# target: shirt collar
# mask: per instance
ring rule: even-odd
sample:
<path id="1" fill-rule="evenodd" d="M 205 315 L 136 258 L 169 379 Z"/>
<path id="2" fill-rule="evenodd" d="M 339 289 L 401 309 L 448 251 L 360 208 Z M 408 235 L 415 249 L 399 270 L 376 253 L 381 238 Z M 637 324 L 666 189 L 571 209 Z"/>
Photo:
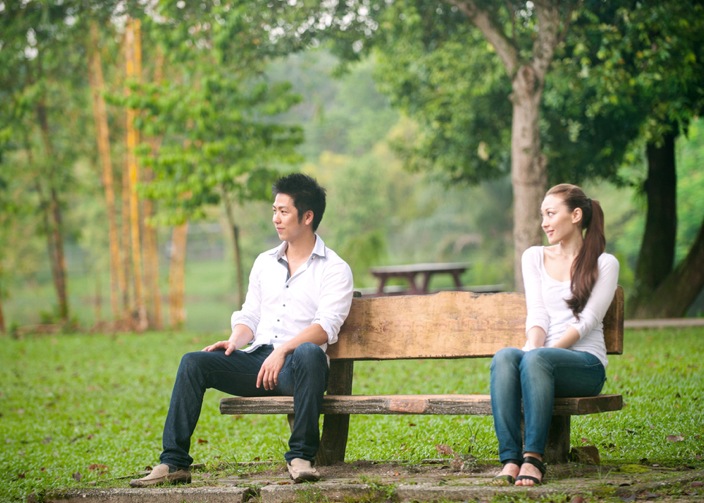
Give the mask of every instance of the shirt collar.
<path id="1" fill-rule="evenodd" d="M 313 251 L 312 250 L 311 256 L 317 256 L 321 258 L 326 258 L 326 247 L 324 242 L 320 236 L 315 233 L 316 239 Z M 283 258 L 284 260 L 288 244 L 285 240 L 277 247 L 271 250 L 271 254 L 278 260 Z"/>

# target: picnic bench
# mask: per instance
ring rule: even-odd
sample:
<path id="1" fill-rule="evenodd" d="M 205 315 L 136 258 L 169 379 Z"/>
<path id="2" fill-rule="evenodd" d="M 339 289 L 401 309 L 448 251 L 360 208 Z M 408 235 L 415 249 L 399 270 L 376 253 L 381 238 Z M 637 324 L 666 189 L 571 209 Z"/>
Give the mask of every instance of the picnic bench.
<path id="1" fill-rule="evenodd" d="M 370 273 L 379 281 L 377 289 L 377 295 L 384 295 L 387 280 L 396 278 L 403 279 L 408 282 L 409 289 L 407 293 L 416 295 L 429 293 L 429 287 L 432 275 L 441 274 L 449 274 L 452 278 L 456 289 L 462 289 L 461 275 L 469 268 L 469 265 L 464 263 L 419 263 L 417 264 L 395 265 L 370 267 Z M 417 282 L 417 277 L 420 277 L 420 283 Z"/>
<path id="2" fill-rule="evenodd" d="M 434 294 L 419 296 L 394 296 L 354 298 L 350 313 L 341 330 L 338 342 L 328 348 L 330 371 L 328 390 L 323 403 L 323 424 L 321 442 L 316 461 L 320 466 L 344 461 L 351 414 L 428 414 L 451 415 L 491 415 L 490 396 L 477 394 L 409 395 L 352 395 L 354 362 L 366 360 L 490 358 L 500 349 L 506 347 L 523 347 L 525 339 L 525 320 L 526 312 L 524 295 L 519 293 L 478 294 L 464 291 L 443 291 Z M 567 462 L 570 449 L 570 416 L 615 411 L 622 409 L 622 396 L 618 394 L 603 394 L 595 397 L 556 398 L 546 452 L 543 458 L 550 463 Z M 287 414 L 292 421 L 293 403 L 292 397 L 228 397 L 220 400 L 221 414 Z M 608 354 L 623 354 L 624 290 L 619 286 L 604 321 L 604 333 Z"/>

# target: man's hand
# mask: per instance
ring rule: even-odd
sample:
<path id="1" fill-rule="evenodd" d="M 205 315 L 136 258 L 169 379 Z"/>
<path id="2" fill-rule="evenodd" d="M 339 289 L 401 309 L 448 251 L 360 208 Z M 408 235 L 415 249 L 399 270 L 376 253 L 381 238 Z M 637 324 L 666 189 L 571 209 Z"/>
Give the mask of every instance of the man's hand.
<path id="1" fill-rule="evenodd" d="M 252 331 L 244 325 L 236 325 L 233 329 L 229 339 L 225 341 L 219 341 L 203 348 L 203 351 L 213 352 L 212 351 L 224 350 L 227 357 L 236 350 L 244 347 L 252 341 L 253 335 Z"/>
<path id="2" fill-rule="evenodd" d="M 210 345 L 203 348 L 203 351 L 207 351 L 209 352 L 221 350 L 225 350 L 225 355 L 228 356 L 237 349 L 235 342 L 228 340 L 224 341 L 218 341 Z"/>
<path id="3" fill-rule="evenodd" d="M 280 348 L 277 348 L 266 358 L 261 367 L 257 377 L 256 386 L 258 388 L 263 386 L 265 390 L 273 390 L 278 383 L 278 376 L 285 362 L 286 352 Z"/>

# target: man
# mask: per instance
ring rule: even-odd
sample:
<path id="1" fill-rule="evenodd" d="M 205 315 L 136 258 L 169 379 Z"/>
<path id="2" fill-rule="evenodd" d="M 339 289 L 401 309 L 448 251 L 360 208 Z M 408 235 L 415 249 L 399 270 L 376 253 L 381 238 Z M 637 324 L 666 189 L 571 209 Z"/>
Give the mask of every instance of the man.
<path id="1" fill-rule="evenodd" d="M 312 178 L 300 173 L 281 177 L 273 186 L 273 224 L 282 242 L 278 247 L 260 254 L 255 261 L 250 275 L 247 295 L 241 310 L 233 313 L 231 319 L 232 332 L 228 340 L 215 342 L 202 350 L 184 355 L 179 366 L 163 433 L 163 450 L 159 464 L 147 476 L 129 482 L 132 487 L 146 487 L 166 483 L 187 483 L 191 481 L 190 466 L 193 460 L 189 455 L 190 440 L 197 423 L 206 389 L 213 388 L 238 396 L 292 395 L 294 399 L 294 421 L 285 458 L 291 478 L 296 482 L 319 480 L 319 473 L 312 465 L 319 446 L 319 417 L 329 372 L 326 350 L 328 344 L 336 343 L 340 328 L 348 314 L 353 296 L 353 282 L 351 268 L 335 252 L 328 248 L 316 233 L 325 209 L 325 190 Z"/>

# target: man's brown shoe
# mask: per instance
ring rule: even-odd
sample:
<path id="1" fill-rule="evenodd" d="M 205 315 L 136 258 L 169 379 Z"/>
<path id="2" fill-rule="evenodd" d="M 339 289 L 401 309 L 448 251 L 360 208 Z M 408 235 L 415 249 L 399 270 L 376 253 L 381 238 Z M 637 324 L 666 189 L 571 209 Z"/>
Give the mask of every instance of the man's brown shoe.
<path id="1" fill-rule="evenodd" d="M 189 469 L 175 469 L 174 471 L 170 471 L 169 465 L 164 464 L 156 465 L 149 474 L 143 478 L 131 480 L 129 484 L 132 487 L 149 487 L 164 484 L 176 484 L 191 483 L 191 474 Z"/>
<path id="2" fill-rule="evenodd" d="M 291 459 L 291 462 L 287 464 L 288 470 L 292 480 L 296 483 L 305 482 L 314 482 L 320 480 L 320 474 L 312 465 L 310 461 L 299 458 Z"/>

